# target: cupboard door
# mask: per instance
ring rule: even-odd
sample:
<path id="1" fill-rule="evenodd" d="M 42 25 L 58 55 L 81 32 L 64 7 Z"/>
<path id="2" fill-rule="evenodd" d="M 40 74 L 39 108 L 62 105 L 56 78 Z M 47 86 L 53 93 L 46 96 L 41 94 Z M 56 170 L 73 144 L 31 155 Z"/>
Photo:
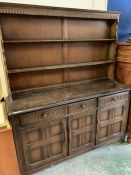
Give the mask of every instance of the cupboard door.
<path id="1" fill-rule="evenodd" d="M 127 118 L 128 112 L 128 103 L 122 103 L 124 104 L 120 104 L 107 108 L 102 108 L 98 109 L 97 120 L 97 130 L 96 141 L 96 145 L 98 145 L 102 144 L 106 142 L 108 142 L 115 139 L 120 139 L 123 134 L 124 134 L 126 127 Z"/>
<path id="2" fill-rule="evenodd" d="M 89 112 L 79 113 L 75 115 L 69 117 L 69 153 L 70 155 L 77 154 L 79 152 L 83 152 L 81 151 L 87 150 L 95 146 L 95 137 L 96 119 L 96 111 L 92 111 L 94 112 Z"/>
<path id="3" fill-rule="evenodd" d="M 42 124 L 38 124 L 35 126 L 28 128 L 24 129 L 26 128 L 21 129 L 21 134 L 23 146 L 24 153 L 25 165 L 26 171 L 30 171 L 34 169 L 38 168 L 42 166 L 45 166 L 54 162 L 67 156 L 67 140 L 66 123 L 66 119 L 58 119 L 60 120 L 52 121 Z"/>

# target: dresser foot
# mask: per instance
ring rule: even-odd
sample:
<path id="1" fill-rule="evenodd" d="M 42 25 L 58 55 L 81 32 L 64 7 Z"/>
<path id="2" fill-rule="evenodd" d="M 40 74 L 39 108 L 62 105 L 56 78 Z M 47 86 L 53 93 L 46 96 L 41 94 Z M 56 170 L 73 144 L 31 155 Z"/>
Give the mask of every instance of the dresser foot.
<path id="1" fill-rule="evenodd" d="M 131 133 L 128 133 L 128 143 L 131 144 Z"/>

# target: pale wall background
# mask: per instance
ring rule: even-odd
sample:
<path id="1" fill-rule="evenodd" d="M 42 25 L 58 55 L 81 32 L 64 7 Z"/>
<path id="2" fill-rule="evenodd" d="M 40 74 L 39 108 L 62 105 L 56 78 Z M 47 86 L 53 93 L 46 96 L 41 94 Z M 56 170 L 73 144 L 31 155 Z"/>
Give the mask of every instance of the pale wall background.
<path id="1" fill-rule="evenodd" d="M 75 8 L 87 9 L 102 10 L 107 10 L 107 1 L 109 0 L 25 0 L 27 1 L 21 0 L 6 0 L 4 1 L 0 1 L 1 2 L 5 2 L 27 4 L 43 5 L 48 6 L 62 7 Z M 1 84 L 0 91 L 0 98 L 8 96 L 7 77 L 6 79 L 5 69 L 3 65 L 2 59 L 1 59 L 3 55 L 2 56 L 2 52 L 0 52 L 0 86 Z M 0 126 L 4 124 L 2 123 L 5 123 L 6 115 L 4 111 L 4 106 L 3 102 L 0 102 Z"/>
<path id="2" fill-rule="evenodd" d="M 0 1 L 0 2 L 4 2 L 19 3 L 29 4 L 42 5 L 50 6 L 61 7 L 77 8 L 88 9 L 104 10 L 107 10 L 107 1 L 109 0 L 28 0 L 24 1 L 20 0 L 7 0 L 3 1 Z"/>

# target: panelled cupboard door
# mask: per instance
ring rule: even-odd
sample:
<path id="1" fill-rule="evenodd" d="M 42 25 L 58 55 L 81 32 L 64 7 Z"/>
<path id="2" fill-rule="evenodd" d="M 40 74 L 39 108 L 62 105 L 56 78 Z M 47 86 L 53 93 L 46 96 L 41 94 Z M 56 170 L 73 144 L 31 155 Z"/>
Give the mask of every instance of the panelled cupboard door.
<path id="1" fill-rule="evenodd" d="M 63 158 L 67 156 L 67 142 L 66 123 L 66 119 L 61 119 L 54 121 L 50 121 L 46 123 L 42 124 L 38 124 L 29 128 L 25 128 L 21 130 L 21 134 L 23 146 L 24 155 L 25 163 L 25 168 L 27 172 L 40 167 L 41 166 L 45 166 Z"/>
<path id="2" fill-rule="evenodd" d="M 72 155 L 77 153 L 80 152 L 87 150 L 95 146 L 95 137 L 96 119 L 96 111 L 91 111 L 93 112 L 89 112 L 79 113 L 75 115 L 70 116 L 69 119 L 69 154 Z"/>
<path id="3" fill-rule="evenodd" d="M 97 120 L 97 124 L 96 145 L 102 144 L 109 141 L 113 139 L 118 139 L 124 134 L 126 127 L 127 118 L 128 110 L 128 103 L 124 102 L 126 103 L 118 104 L 117 105 L 107 108 L 102 108 L 98 109 Z"/>

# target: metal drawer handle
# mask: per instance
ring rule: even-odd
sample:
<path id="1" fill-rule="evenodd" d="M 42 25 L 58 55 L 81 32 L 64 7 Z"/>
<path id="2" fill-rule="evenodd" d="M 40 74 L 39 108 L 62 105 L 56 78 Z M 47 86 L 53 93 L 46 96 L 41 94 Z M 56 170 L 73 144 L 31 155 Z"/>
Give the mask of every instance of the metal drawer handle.
<path id="1" fill-rule="evenodd" d="M 65 127 L 64 132 L 64 136 L 65 144 L 67 144 L 67 131 Z"/>
<path id="2" fill-rule="evenodd" d="M 42 116 L 42 117 L 47 118 L 47 114 L 43 113 Z"/>
<path id="3" fill-rule="evenodd" d="M 81 104 L 82 109 L 83 108 L 86 108 L 86 105 L 85 104 Z"/>
<path id="4" fill-rule="evenodd" d="M 113 101 L 115 101 L 118 100 L 114 97 L 113 96 L 111 100 Z"/>

